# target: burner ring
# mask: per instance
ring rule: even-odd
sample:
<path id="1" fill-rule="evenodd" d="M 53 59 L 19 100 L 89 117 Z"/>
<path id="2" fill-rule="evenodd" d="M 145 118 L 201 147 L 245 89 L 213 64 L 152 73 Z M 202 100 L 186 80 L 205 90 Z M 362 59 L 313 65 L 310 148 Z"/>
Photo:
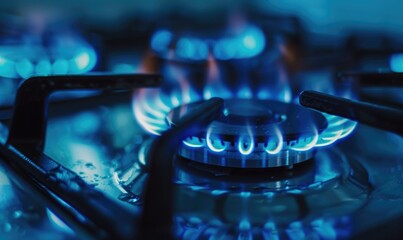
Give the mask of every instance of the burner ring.
<path id="1" fill-rule="evenodd" d="M 178 154 L 183 157 L 195 161 L 220 166 L 246 168 L 262 168 L 287 166 L 302 162 L 313 157 L 313 146 L 305 147 L 316 140 L 319 134 L 327 127 L 327 119 L 318 112 L 292 104 L 275 101 L 252 99 L 226 99 L 223 113 L 219 118 L 210 124 L 208 128 L 196 135 L 186 139 L 180 148 Z M 201 102 L 195 102 L 174 108 L 167 116 L 167 120 L 170 125 L 175 125 L 183 116 Z"/>

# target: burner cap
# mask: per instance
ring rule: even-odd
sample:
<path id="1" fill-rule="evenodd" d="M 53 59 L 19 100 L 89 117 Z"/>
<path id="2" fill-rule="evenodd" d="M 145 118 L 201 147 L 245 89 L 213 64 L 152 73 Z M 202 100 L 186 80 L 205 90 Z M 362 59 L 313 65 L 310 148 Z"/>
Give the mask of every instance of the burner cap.
<path id="1" fill-rule="evenodd" d="M 312 144 L 318 136 L 327 126 L 327 119 L 318 112 L 292 104 L 275 101 L 252 99 L 226 99 L 222 115 L 197 135 L 187 138 L 179 150 L 179 156 L 198 162 L 228 167 L 253 168 L 261 168 L 285 166 L 292 165 L 310 159 L 313 155 Z M 191 109 L 201 102 L 196 102 L 177 107 L 168 114 L 167 119 L 170 124 L 174 125 Z"/>
<path id="2" fill-rule="evenodd" d="M 257 125 L 261 125 L 279 122 L 285 120 L 285 116 L 275 113 L 262 102 L 249 99 L 234 99 L 225 101 L 225 108 L 224 115 L 218 120 L 228 124 L 245 125 L 250 124 Z"/>

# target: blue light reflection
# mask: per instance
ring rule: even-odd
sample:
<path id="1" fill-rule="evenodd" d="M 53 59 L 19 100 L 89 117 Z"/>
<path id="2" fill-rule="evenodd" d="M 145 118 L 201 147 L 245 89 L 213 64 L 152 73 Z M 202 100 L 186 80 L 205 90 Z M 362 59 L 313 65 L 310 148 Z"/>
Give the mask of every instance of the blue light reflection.
<path id="1" fill-rule="evenodd" d="M 263 226 L 257 226 L 256 224 L 252 224 L 248 219 L 244 219 L 239 222 L 237 226 L 224 223 L 217 219 L 213 219 L 205 221 L 197 217 L 184 217 L 176 216 L 175 219 L 176 225 L 175 230 L 177 238 L 185 240 L 198 238 L 203 239 L 270 239 L 274 240 L 287 239 L 326 239 L 331 240 L 346 237 L 342 232 L 347 232 L 349 237 L 350 233 L 348 226 L 342 223 L 342 228 L 338 227 L 340 224 L 340 219 L 333 219 L 317 218 L 310 221 L 296 221 L 292 222 L 286 226 L 279 224 L 272 220 L 268 220 Z"/>
<path id="2" fill-rule="evenodd" d="M 62 231 L 68 234 L 74 235 L 74 233 L 72 229 L 61 220 L 61 219 L 48 209 L 46 209 L 46 212 L 51 223 L 56 227 Z"/>

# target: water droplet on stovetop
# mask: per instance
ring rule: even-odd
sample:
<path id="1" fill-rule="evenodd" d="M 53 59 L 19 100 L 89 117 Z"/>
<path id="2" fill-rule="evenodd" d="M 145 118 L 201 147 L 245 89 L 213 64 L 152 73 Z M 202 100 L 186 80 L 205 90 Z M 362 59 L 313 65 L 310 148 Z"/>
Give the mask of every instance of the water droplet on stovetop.
<path id="1" fill-rule="evenodd" d="M 13 217 L 14 219 L 18 219 L 18 218 L 22 217 L 23 213 L 23 211 L 19 210 L 17 210 L 13 212 Z"/>
<path id="2" fill-rule="evenodd" d="M 91 170 L 95 170 L 96 168 L 94 164 L 89 162 L 90 163 L 86 163 L 85 166 L 87 168 Z"/>
<path id="3" fill-rule="evenodd" d="M 141 203 L 141 197 L 138 195 L 130 193 L 125 193 L 118 196 L 119 201 L 120 200 L 134 205 L 137 205 Z"/>
<path id="4" fill-rule="evenodd" d="M 11 231 L 12 229 L 12 225 L 10 223 L 6 222 L 4 223 L 2 223 L 1 228 L 3 232 L 7 232 L 6 233 Z"/>

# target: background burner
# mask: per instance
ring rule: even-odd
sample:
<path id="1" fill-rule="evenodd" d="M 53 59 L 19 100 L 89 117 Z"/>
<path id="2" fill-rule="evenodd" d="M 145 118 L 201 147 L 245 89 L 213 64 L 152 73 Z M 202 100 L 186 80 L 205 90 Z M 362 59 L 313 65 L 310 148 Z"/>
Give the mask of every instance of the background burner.
<path id="1" fill-rule="evenodd" d="M 197 135 L 186 139 L 178 152 L 179 156 L 202 163 L 227 167 L 250 168 L 263 168 L 288 166 L 308 160 L 313 156 L 313 147 L 307 147 L 312 143 L 316 143 L 318 136 L 328 125 L 325 117 L 320 113 L 306 109 L 296 105 L 275 101 L 251 99 L 226 99 L 223 114 L 206 129 Z M 183 105 L 172 110 L 167 117 L 168 122 L 173 126 L 188 111 L 197 106 L 200 102 Z"/>

